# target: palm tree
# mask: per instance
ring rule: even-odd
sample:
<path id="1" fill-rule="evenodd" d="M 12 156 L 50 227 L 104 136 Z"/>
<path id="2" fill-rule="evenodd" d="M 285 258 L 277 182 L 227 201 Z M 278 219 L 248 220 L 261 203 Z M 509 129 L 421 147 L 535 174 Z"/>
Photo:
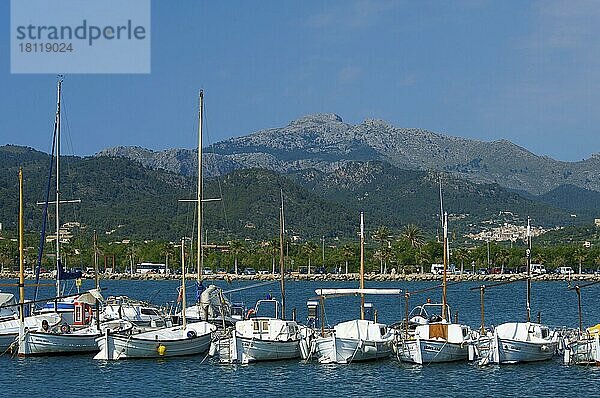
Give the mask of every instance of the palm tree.
<path id="1" fill-rule="evenodd" d="M 173 258 L 175 253 L 175 250 L 173 246 L 170 242 L 166 242 L 161 245 L 160 249 L 161 255 L 165 256 L 165 274 L 169 273 L 169 258 Z"/>
<path id="2" fill-rule="evenodd" d="M 578 261 L 579 267 L 579 274 L 582 274 L 582 262 L 586 260 L 587 254 L 584 248 L 580 247 L 575 250 L 574 257 L 574 259 Z"/>
<path id="3" fill-rule="evenodd" d="M 380 262 L 380 273 L 383 273 L 383 269 L 384 257 L 382 255 L 385 244 L 391 242 L 393 236 L 388 228 L 384 226 L 379 226 L 372 236 L 372 239 L 380 243 L 380 254 L 379 258 Z"/>
<path id="4" fill-rule="evenodd" d="M 419 227 L 414 224 L 408 224 L 403 230 L 401 234 L 401 238 L 408 242 L 412 248 L 418 249 L 424 245 L 425 241 L 422 231 Z"/>
<path id="5" fill-rule="evenodd" d="M 431 262 L 430 257 L 428 252 L 421 247 L 422 248 L 419 248 L 415 255 L 415 259 L 416 263 L 420 266 L 421 274 L 425 273 L 424 272 L 424 264 L 430 264 Z"/>
<path id="6" fill-rule="evenodd" d="M 234 256 L 234 272 L 237 276 L 238 272 L 238 256 L 243 253 L 245 252 L 245 248 L 244 243 L 238 240 L 233 240 L 229 242 L 229 249 L 230 253 Z"/>
<path id="7" fill-rule="evenodd" d="M 347 245 L 343 245 L 340 249 L 340 252 L 345 262 L 345 273 L 347 276 L 348 272 L 348 263 L 349 259 L 355 257 L 355 251 L 353 246 L 349 244 L 345 244 Z"/>
<path id="8" fill-rule="evenodd" d="M 532 259 L 534 263 L 541 264 L 545 264 L 546 260 L 545 256 L 541 253 L 536 253 L 533 257 Z"/>
<path id="9" fill-rule="evenodd" d="M 136 249 L 134 244 L 132 242 L 131 244 L 127 246 L 126 252 L 126 256 L 127 256 L 129 260 L 130 272 L 132 275 L 134 272 L 134 266 L 135 258 L 137 254 L 137 249 Z"/>
<path id="10" fill-rule="evenodd" d="M 496 254 L 495 258 L 497 263 L 498 261 L 501 265 L 501 272 L 503 275 L 506 261 L 509 259 L 509 252 L 505 249 L 500 249 Z"/>
<path id="11" fill-rule="evenodd" d="M 5 266 L 11 259 L 11 250 L 8 245 L 4 245 L 0 246 L 0 263 L 2 268 L 2 272 L 4 272 Z"/>
<path id="12" fill-rule="evenodd" d="M 274 238 L 270 240 L 269 240 L 265 246 L 267 253 L 271 256 L 272 260 L 272 273 L 274 276 L 276 272 L 275 265 L 275 260 L 276 256 L 278 256 L 280 252 L 279 240 L 278 238 Z"/>
<path id="13" fill-rule="evenodd" d="M 318 248 L 318 246 L 312 241 L 307 241 L 302 245 L 301 250 L 308 258 L 308 273 L 310 276 L 311 272 L 311 257 L 317 252 Z"/>
<path id="14" fill-rule="evenodd" d="M 464 248 L 459 248 L 455 250 L 454 251 L 454 256 L 456 259 L 460 261 L 461 266 L 460 270 L 461 276 L 464 272 L 464 264 L 465 260 L 468 260 L 470 255 L 468 250 Z"/>

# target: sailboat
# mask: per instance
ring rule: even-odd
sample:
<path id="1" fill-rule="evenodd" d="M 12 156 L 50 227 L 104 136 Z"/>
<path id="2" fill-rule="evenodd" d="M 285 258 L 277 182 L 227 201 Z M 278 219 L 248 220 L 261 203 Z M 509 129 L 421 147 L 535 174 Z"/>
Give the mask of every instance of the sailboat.
<path id="1" fill-rule="evenodd" d="M 220 362 L 247 364 L 253 362 L 300 358 L 308 356 L 308 341 L 310 330 L 300 325 L 294 320 L 286 320 L 285 301 L 285 270 L 283 244 L 284 234 L 284 216 L 283 193 L 281 191 L 280 226 L 280 271 L 281 303 L 271 298 L 258 301 L 253 312 L 253 317 L 245 320 L 240 320 L 236 322 L 233 329 L 229 331 L 229 335 L 215 342 L 210 351 L 214 354 L 218 354 Z M 271 312 L 268 316 L 264 314 L 266 308 L 271 308 Z"/>
<path id="2" fill-rule="evenodd" d="M 57 314 L 47 314 L 26 316 L 25 305 L 24 251 L 23 250 L 24 241 L 23 208 L 23 171 L 19 168 L 19 263 L 20 267 L 19 271 L 19 287 L 20 301 L 17 305 L 14 295 L 10 293 L 0 293 L 0 351 L 4 352 L 9 349 L 18 338 L 20 330 L 25 328 L 29 330 L 41 330 L 44 328 L 54 327 L 61 322 L 61 317 Z"/>
<path id="3" fill-rule="evenodd" d="M 63 200 L 60 195 L 61 191 L 60 189 L 61 173 L 60 165 L 61 147 L 61 111 L 62 89 L 63 77 L 59 75 L 57 83 L 57 97 L 53 141 L 52 154 L 56 153 L 54 166 L 55 168 L 55 200 L 50 203 L 48 195 L 50 190 L 50 185 L 52 174 L 52 163 L 48 175 L 48 181 L 46 201 L 37 204 L 44 205 L 44 215 L 42 231 L 40 242 L 40 249 L 38 255 L 38 266 L 36 270 L 36 285 L 39 281 L 39 270 L 43 248 L 48 205 L 53 204 L 55 207 L 55 242 L 56 286 L 56 297 L 64 297 L 61 299 L 56 299 L 48 301 L 39 312 L 42 313 L 59 313 L 62 317 L 64 322 L 68 324 L 72 324 L 76 297 L 72 295 L 64 296 L 63 286 L 62 282 L 71 279 L 76 279 L 81 277 L 81 271 L 69 272 L 65 270 L 61 255 L 61 222 L 60 211 L 61 205 L 66 204 L 81 203 L 80 199 L 72 200 Z M 34 300 L 37 301 L 37 286 Z"/>
<path id="4" fill-rule="evenodd" d="M 451 312 L 447 301 L 447 268 L 448 260 L 447 213 L 443 213 L 443 265 L 442 304 L 427 303 L 412 310 L 411 314 L 407 314 L 403 331 L 398 331 L 399 339 L 396 344 L 395 348 L 398 358 L 402 361 L 424 365 L 422 364 L 462 361 L 467 360 L 469 344 L 474 340 L 475 335 L 468 326 L 450 322 Z M 409 331 L 411 323 L 416 326 Z M 409 295 L 406 295 L 407 303 Z"/>
<path id="5" fill-rule="evenodd" d="M 531 322 L 531 309 L 530 305 L 531 291 L 531 240 L 530 221 L 528 217 L 527 226 L 527 239 L 528 247 L 526 252 L 527 258 L 526 303 L 526 322 L 510 322 L 501 324 L 495 327 L 491 333 L 479 339 L 476 345 L 480 366 L 491 363 L 499 364 L 542 361 L 551 359 L 556 352 L 558 343 L 557 336 L 550 331 L 549 327 L 538 323 Z"/>
<path id="6" fill-rule="evenodd" d="M 197 302 L 189 306 L 185 309 L 187 319 L 192 322 L 201 321 L 207 321 L 213 323 L 218 326 L 230 326 L 238 320 L 231 313 L 231 303 L 224 297 L 222 289 L 215 285 L 203 286 L 203 258 L 202 254 L 203 234 L 203 202 L 221 200 L 219 199 L 203 199 L 203 162 L 202 155 L 203 133 L 204 93 L 201 89 L 199 97 L 199 105 L 198 144 L 197 151 L 198 155 L 197 162 L 198 166 L 197 173 L 197 198 L 190 200 L 181 200 L 185 202 L 191 201 L 196 203 L 197 221 L 197 233 L 196 258 L 197 278 L 196 282 L 197 294 Z M 182 312 L 176 314 L 176 318 L 182 318 Z"/>
<path id="7" fill-rule="evenodd" d="M 181 242 L 182 258 L 182 284 L 181 288 L 182 300 L 182 325 L 163 328 L 135 334 L 131 331 L 124 333 L 116 333 L 107 329 L 102 336 L 95 339 L 101 351 L 93 359 L 114 360 L 130 358 L 153 358 L 181 356 L 198 354 L 208 351 L 210 346 L 212 333 L 216 330 L 216 326 L 204 321 L 196 322 L 188 324 L 185 316 L 186 298 L 185 271 L 185 241 L 183 238 Z"/>
<path id="8" fill-rule="evenodd" d="M 321 320 L 321 333 L 312 340 L 311 353 L 321 363 L 331 363 L 344 364 L 359 361 L 372 360 L 389 357 L 392 351 L 392 344 L 395 336 L 385 325 L 374 320 L 365 319 L 365 294 L 400 295 L 402 290 L 396 289 L 364 289 L 364 216 L 361 211 L 360 218 L 360 289 L 319 289 L 315 291 L 321 302 L 321 311 L 323 311 L 325 298 L 333 296 L 354 295 L 360 295 L 361 299 L 360 310 L 360 319 L 351 320 L 337 324 L 332 329 L 326 330 L 324 326 L 324 319 Z"/>
<path id="9" fill-rule="evenodd" d="M 578 297 L 578 306 L 579 328 L 571 333 L 565 333 L 562 340 L 562 344 L 564 348 L 563 355 L 563 362 L 567 365 L 596 365 L 600 364 L 600 323 L 583 330 L 583 320 L 581 302 L 581 289 L 598 284 L 600 281 L 596 281 L 572 287 L 568 290 L 575 290 Z"/>
<path id="10" fill-rule="evenodd" d="M 108 360 L 130 358 L 166 357 L 198 354 L 209 350 L 212 334 L 216 330 L 216 326 L 204 320 L 197 319 L 193 322 L 188 323 L 185 278 L 186 274 L 185 259 L 185 238 L 181 242 L 182 283 L 181 287 L 182 309 L 180 315 L 182 324 L 144 332 L 138 334 L 126 333 L 113 333 L 106 331 L 103 336 L 96 339 L 101 351 L 93 358 Z M 198 171 L 199 175 L 197 204 L 198 208 L 198 270 L 198 284 L 202 281 L 201 251 L 202 237 L 202 225 L 201 221 L 202 213 L 202 164 L 201 160 L 202 152 L 202 125 L 203 91 L 201 90 L 199 96 L 199 120 Z"/>

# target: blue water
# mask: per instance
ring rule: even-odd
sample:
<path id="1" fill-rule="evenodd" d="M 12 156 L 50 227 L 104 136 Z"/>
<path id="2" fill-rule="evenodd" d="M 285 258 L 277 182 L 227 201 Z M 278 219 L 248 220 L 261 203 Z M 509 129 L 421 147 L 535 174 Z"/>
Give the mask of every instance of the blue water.
<path id="1" fill-rule="evenodd" d="M 254 364 L 247 366 L 225 366 L 203 356 L 154 360 L 134 360 L 111 362 L 95 361 L 88 355 L 18 359 L 5 354 L 0 359 L 0 396 L 12 397 L 21 396 L 63 397 L 68 396 L 136 397 L 173 396 L 301 396 L 472 396 L 595 396 L 600 382 L 600 367 L 568 367 L 561 364 L 560 357 L 548 362 L 535 364 L 481 367 L 468 363 L 421 366 L 401 364 L 393 358 L 385 361 L 344 365 L 323 365 L 290 361 Z M 540 282 L 533 284 L 532 303 L 533 317 L 541 310 L 542 322 L 554 326 L 576 327 L 578 323 L 576 293 L 567 290 L 566 282 Z M 486 290 L 486 325 L 525 318 L 525 288 L 523 282 Z M 174 281 L 106 281 L 104 296 L 123 294 L 143 299 L 153 297 L 156 304 L 175 300 L 178 283 Z M 477 283 L 465 283 L 449 287 L 448 298 L 454 312 L 458 309 L 460 321 L 478 328 L 480 321 L 479 291 L 469 291 Z M 295 306 L 301 321 L 306 319 L 306 302 L 318 287 L 355 287 L 356 282 L 289 282 L 286 286 L 288 313 Z M 358 316 L 358 300 L 354 298 L 329 299 L 326 305 L 328 323 L 332 324 Z M 404 312 L 404 298 L 375 297 L 370 300 L 378 310 L 380 321 L 389 323 L 402 319 Z M 599 323 L 600 284 L 581 290 L 585 326 Z M 250 305 L 270 291 L 277 296 L 278 284 L 239 292 L 232 298 Z M 412 291 L 435 285 L 435 282 L 373 283 L 367 287 L 395 287 Z M 411 307 L 430 298 L 434 301 L 441 299 L 438 290 L 411 297 Z M 217 282 L 226 289 L 248 286 L 250 282 L 236 282 L 229 284 Z M 42 293 L 50 295 L 52 287 L 44 287 Z M 7 287 L 4 291 L 17 291 Z"/>

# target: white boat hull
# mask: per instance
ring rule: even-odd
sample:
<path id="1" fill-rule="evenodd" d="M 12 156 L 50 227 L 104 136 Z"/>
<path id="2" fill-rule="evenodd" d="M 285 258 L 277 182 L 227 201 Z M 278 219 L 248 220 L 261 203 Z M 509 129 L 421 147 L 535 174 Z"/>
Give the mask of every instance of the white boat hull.
<path id="1" fill-rule="evenodd" d="M 593 337 L 584 338 L 568 343 L 564 352 L 564 363 L 568 365 L 587 365 L 600 364 L 600 336 L 597 335 Z"/>
<path id="2" fill-rule="evenodd" d="M 320 363 L 326 364 L 331 363 L 345 364 L 356 361 L 364 361 L 382 359 L 390 356 L 391 352 L 391 347 L 389 342 L 381 341 L 376 342 L 359 339 L 345 338 L 337 337 L 333 334 L 329 336 L 316 338 L 313 342 L 313 351 L 314 355 Z"/>
<path id="3" fill-rule="evenodd" d="M 16 341 L 19 334 L 20 326 L 20 319 L 9 319 L 0 322 L 0 352 L 6 351 L 12 343 Z M 42 315 L 38 315 L 27 317 L 25 319 L 25 327 L 31 330 L 40 330 L 45 319 L 48 323 L 49 327 L 53 327 L 61 321 L 60 315 L 56 314 L 44 314 Z"/>
<path id="4" fill-rule="evenodd" d="M 491 362 L 502 364 L 508 363 L 531 362 L 550 360 L 553 357 L 556 350 L 557 343 L 555 342 L 544 343 L 532 342 L 528 342 L 498 338 L 496 360 Z"/>
<path id="5" fill-rule="evenodd" d="M 0 353 L 7 351 L 13 343 L 17 340 L 18 336 L 18 332 L 16 333 L 4 333 L 0 334 Z"/>
<path id="6" fill-rule="evenodd" d="M 301 354 L 300 346 L 301 340 L 297 339 L 288 341 L 272 340 L 262 340 L 236 336 L 222 340 L 219 344 L 218 350 L 220 361 L 226 363 L 235 363 L 246 364 L 254 362 L 280 360 L 300 358 Z"/>
<path id="7" fill-rule="evenodd" d="M 211 334 L 217 327 L 205 322 L 199 322 L 189 325 L 184 329 L 180 326 L 162 329 L 138 334 L 126 335 L 106 333 L 96 340 L 101 351 L 93 359 L 115 360 L 130 358 L 157 358 L 183 356 L 199 354 L 208 351 L 211 341 Z"/>
<path id="8" fill-rule="evenodd" d="M 71 354 L 95 352 L 99 350 L 95 340 L 101 334 L 59 334 L 37 331 L 25 331 L 25 332 L 19 343 L 19 356 L 51 355 L 56 354 Z"/>
<path id="9" fill-rule="evenodd" d="M 419 364 L 440 363 L 460 361 L 468 360 L 468 344 L 451 343 L 444 341 L 417 338 L 412 340 L 405 340 L 398 343 L 398 358 L 402 361 Z"/>

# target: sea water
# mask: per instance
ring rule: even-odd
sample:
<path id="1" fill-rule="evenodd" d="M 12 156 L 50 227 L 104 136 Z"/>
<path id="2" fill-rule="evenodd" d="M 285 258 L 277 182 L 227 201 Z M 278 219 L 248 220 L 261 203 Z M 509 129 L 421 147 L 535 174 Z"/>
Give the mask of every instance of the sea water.
<path id="1" fill-rule="evenodd" d="M 395 357 L 382 361 L 341 365 L 325 365 L 297 360 L 259 363 L 247 365 L 222 365 L 204 355 L 178 358 L 125 360 L 109 362 L 93 360 L 91 355 L 26 358 L 18 358 L 5 354 L 0 357 L 0 396 L 10 397 L 25 396 L 53 397 L 88 396 L 92 397 L 225 396 L 296 397 L 347 396 L 431 396 L 435 397 L 484 396 L 596 396 L 600 383 L 600 368 L 563 365 L 560 358 L 540 363 L 480 367 L 472 363 L 433 364 L 422 366 L 399 363 Z M 536 319 L 539 311 L 543 323 L 553 326 L 578 327 L 577 296 L 566 282 L 534 282 L 531 297 L 532 319 Z M 509 321 L 525 321 L 525 281 L 485 290 L 485 321 L 487 326 Z M 103 295 L 124 295 L 161 304 L 176 301 L 178 281 L 121 281 L 102 281 Z M 479 289 L 473 290 L 481 283 L 466 282 L 448 287 L 448 300 L 454 316 L 458 310 L 459 322 L 478 328 L 481 321 Z M 288 318 L 295 307 L 298 321 L 304 322 L 307 316 L 306 301 L 314 297 L 316 288 L 357 288 L 357 282 L 323 282 L 287 281 L 286 286 L 286 303 Z M 355 297 L 326 299 L 326 325 L 359 317 L 359 299 Z M 374 303 L 380 322 L 391 323 L 403 319 L 405 311 L 404 297 L 382 296 L 367 296 L 366 301 Z M 584 327 L 600 323 L 600 284 L 581 289 Z M 269 294 L 279 298 L 279 284 L 269 285 L 234 293 L 232 299 L 250 306 Z M 367 282 L 367 287 L 397 288 L 413 291 L 435 286 L 440 282 Z M 429 297 L 434 303 L 442 298 L 438 289 L 410 296 L 409 308 L 424 303 Z M 253 285 L 257 282 L 217 282 L 225 291 Z M 43 286 L 40 292 L 41 297 L 52 297 L 52 286 Z M 195 300 L 194 283 L 188 285 L 188 300 Z M 6 287 L 2 290 L 17 293 L 16 288 Z M 91 288 L 91 281 L 85 281 L 83 288 Z"/>

